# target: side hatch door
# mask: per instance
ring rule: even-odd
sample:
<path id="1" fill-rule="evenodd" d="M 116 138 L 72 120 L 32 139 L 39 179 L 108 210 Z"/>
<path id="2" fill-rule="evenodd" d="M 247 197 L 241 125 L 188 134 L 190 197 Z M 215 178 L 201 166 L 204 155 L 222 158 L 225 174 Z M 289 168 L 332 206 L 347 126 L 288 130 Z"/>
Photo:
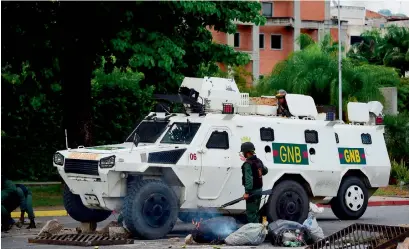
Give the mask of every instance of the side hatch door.
<path id="1" fill-rule="evenodd" d="M 200 152 L 202 156 L 200 179 L 198 189 L 198 198 L 202 200 L 215 200 L 219 198 L 222 192 L 222 191 L 229 179 L 232 171 L 231 166 L 231 147 L 229 143 L 231 136 L 231 130 L 227 127 L 212 127 L 206 136 L 201 146 Z"/>

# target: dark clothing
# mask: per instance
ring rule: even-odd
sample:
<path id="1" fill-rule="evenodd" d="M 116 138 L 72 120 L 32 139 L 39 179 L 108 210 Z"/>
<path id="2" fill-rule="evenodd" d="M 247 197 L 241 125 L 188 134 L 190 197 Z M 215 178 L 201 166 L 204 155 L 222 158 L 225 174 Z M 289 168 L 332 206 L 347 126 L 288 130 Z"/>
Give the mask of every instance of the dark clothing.
<path id="1" fill-rule="evenodd" d="M 263 175 L 264 168 L 262 161 L 255 156 L 251 156 L 253 157 L 248 158 L 242 167 L 242 183 L 245 188 L 246 194 L 248 190 L 249 192 L 253 189 L 261 189 L 263 185 L 262 176 L 266 174 L 264 173 Z M 247 170 L 250 164 L 251 176 L 251 181 L 249 180 L 250 178 L 246 181 L 246 176 L 250 175 L 245 173 L 247 167 Z M 247 188 L 246 190 L 246 186 L 247 184 Z"/>
<path id="2" fill-rule="evenodd" d="M 14 223 L 14 221 L 11 217 L 11 212 L 20 207 L 20 210 L 28 213 L 29 219 L 33 221 L 35 217 L 32 206 L 32 193 L 28 188 L 23 185 L 19 184 L 15 184 L 11 181 L 6 179 L 3 181 L 2 179 L 1 201 L 2 225 L 9 225 Z"/>
<path id="3" fill-rule="evenodd" d="M 246 200 L 246 210 L 247 222 L 250 223 L 259 223 L 260 221 L 259 212 L 261 201 L 261 196 L 255 196 Z"/>
<path id="4" fill-rule="evenodd" d="M 19 191 L 23 192 L 19 194 L 20 198 L 20 210 L 25 212 L 28 214 L 28 218 L 32 221 L 35 217 L 32 205 L 32 192 L 24 185 L 20 184 L 16 184 L 17 188 L 17 191 L 21 190 Z M 24 195 L 24 197 L 20 197 L 23 195 Z"/>
<path id="5" fill-rule="evenodd" d="M 286 101 L 283 103 L 278 102 L 278 106 L 277 113 L 279 116 L 291 117 L 292 116 L 290 112 L 289 113 L 289 109 Z"/>
<path id="6" fill-rule="evenodd" d="M 254 155 L 245 161 L 242 166 L 242 171 L 243 175 L 242 182 L 245 188 L 245 193 L 250 195 L 255 192 L 262 190 L 263 184 L 262 180 L 262 176 L 268 174 L 268 168 L 264 166 L 261 160 Z M 250 223 L 259 223 L 259 211 L 261 200 L 261 196 L 251 196 L 246 202 L 246 209 L 247 221 Z"/>
<path id="7" fill-rule="evenodd" d="M 14 223 L 14 221 L 11 217 L 11 212 L 18 207 L 19 203 L 19 197 L 16 186 L 15 185 L 12 181 L 2 178 L 1 200 L 1 208 L 2 226 L 2 230 L 8 230 L 8 227 Z"/>
<path id="8" fill-rule="evenodd" d="M 262 188 L 263 185 L 262 180 L 262 176 L 268 173 L 268 168 L 264 166 L 264 165 L 260 159 L 259 159 L 254 155 L 253 155 L 244 162 L 242 166 L 242 171 L 243 175 L 242 179 L 242 183 L 245 188 L 245 193 L 251 193 Z"/>

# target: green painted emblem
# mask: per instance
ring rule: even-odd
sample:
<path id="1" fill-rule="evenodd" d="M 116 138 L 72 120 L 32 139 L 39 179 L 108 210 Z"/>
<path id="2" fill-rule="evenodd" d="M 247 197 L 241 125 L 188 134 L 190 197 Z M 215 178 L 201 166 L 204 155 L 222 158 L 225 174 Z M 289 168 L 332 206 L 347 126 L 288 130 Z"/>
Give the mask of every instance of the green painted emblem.
<path id="1" fill-rule="evenodd" d="M 274 163 L 281 164 L 290 164 L 309 165 L 307 146 L 306 144 L 300 144 L 280 143 L 272 143 Z"/>
<path id="2" fill-rule="evenodd" d="M 126 149 L 126 147 L 115 147 L 101 146 L 98 146 L 94 147 L 90 147 L 86 149 L 101 150 L 115 150 L 122 149 Z"/>
<path id="3" fill-rule="evenodd" d="M 366 158 L 364 148 L 338 148 L 340 163 L 343 164 L 354 164 L 365 165 L 366 163 Z"/>

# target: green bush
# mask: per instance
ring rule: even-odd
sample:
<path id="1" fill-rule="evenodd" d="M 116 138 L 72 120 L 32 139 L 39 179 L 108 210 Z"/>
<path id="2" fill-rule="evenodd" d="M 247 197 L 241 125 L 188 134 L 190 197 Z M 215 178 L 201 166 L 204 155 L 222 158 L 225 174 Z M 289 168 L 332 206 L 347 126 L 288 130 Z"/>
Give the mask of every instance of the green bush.
<path id="1" fill-rule="evenodd" d="M 386 115 L 384 120 L 385 128 L 385 137 L 388 150 L 390 157 L 398 161 L 402 161 L 408 165 L 409 163 L 409 113 L 401 113 L 395 116 L 390 115 Z"/>
<path id="2" fill-rule="evenodd" d="M 1 143 L 3 160 L 2 161 L 2 173 L 6 174 L 10 179 L 18 180 L 42 181 L 59 179 L 56 169 L 52 165 L 52 156 L 55 151 L 65 149 L 64 127 L 62 125 L 63 114 L 61 85 L 57 82 L 50 85 L 38 83 L 34 77 L 25 77 L 12 75 L 2 72 L 2 100 L 8 105 L 2 105 L 2 130 Z M 149 111 L 152 105 L 152 99 L 153 87 L 141 88 L 138 83 L 143 78 L 143 74 L 128 70 L 124 72 L 115 69 L 112 73 L 106 74 L 101 70 L 95 70 L 92 85 L 94 137 L 94 143 L 97 145 L 123 142 L 125 137 L 132 131 L 139 119 Z"/>
<path id="3" fill-rule="evenodd" d="M 399 163 L 394 160 L 391 163 L 391 177 L 392 177 L 398 180 L 398 185 L 400 182 L 404 182 L 404 184 L 409 184 L 409 169 L 406 165 L 405 162 L 402 161 Z"/>

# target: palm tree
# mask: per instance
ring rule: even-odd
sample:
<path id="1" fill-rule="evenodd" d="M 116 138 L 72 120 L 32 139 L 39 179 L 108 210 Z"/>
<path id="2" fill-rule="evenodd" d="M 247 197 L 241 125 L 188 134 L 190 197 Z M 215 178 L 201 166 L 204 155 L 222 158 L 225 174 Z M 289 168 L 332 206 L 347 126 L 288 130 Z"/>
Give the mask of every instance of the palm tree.
<path id="1" fill-rule="evenodd" d="M 399 69 L 400 75 L 404 75 L 409 69 L 409 29 L 405 27 L 390 26 L 386 28 L 386 32 L 383 34 L 378 30 L 374 30 L 368 31 L 362 34 L 363 40 L 361 43 L 353 45 L 351 49 L 348 53 L 348 57 L 359 63 L 365 63 L 367 62 L 373 64 L 390 66 Z"/>
<path id="2" fill-rule="evenodd" d="M 280 89 L 284 89 L 292 93 L 306 94 L 312 96 L 318 105 L 338 105 L 338 72 L 337 45 L 331 40 L 330 36 L 326 36 L 323 41 L 318 44 L 309 42 L 305 37 L 299 39 L 300 44 L 303 49 L 293 53 L 285 60 L 277 64 L 270 75 L 258 83 L 257 90 L 257 94 L 271 94 Z M 373 100 L 378 100 L 383 102 L 383 96 L 379 89 L 380 86 L 387 85 L 394 86 L 398 84 L 399 80 L 398 74 L 394 69 L 382 66 L 372 65 L 360 65 L 356 66 L 350 59 L 344 58 L 342 63 L 343 83 L 344 106 L 349 100 L 354 99 L 365 102 Z"/>

